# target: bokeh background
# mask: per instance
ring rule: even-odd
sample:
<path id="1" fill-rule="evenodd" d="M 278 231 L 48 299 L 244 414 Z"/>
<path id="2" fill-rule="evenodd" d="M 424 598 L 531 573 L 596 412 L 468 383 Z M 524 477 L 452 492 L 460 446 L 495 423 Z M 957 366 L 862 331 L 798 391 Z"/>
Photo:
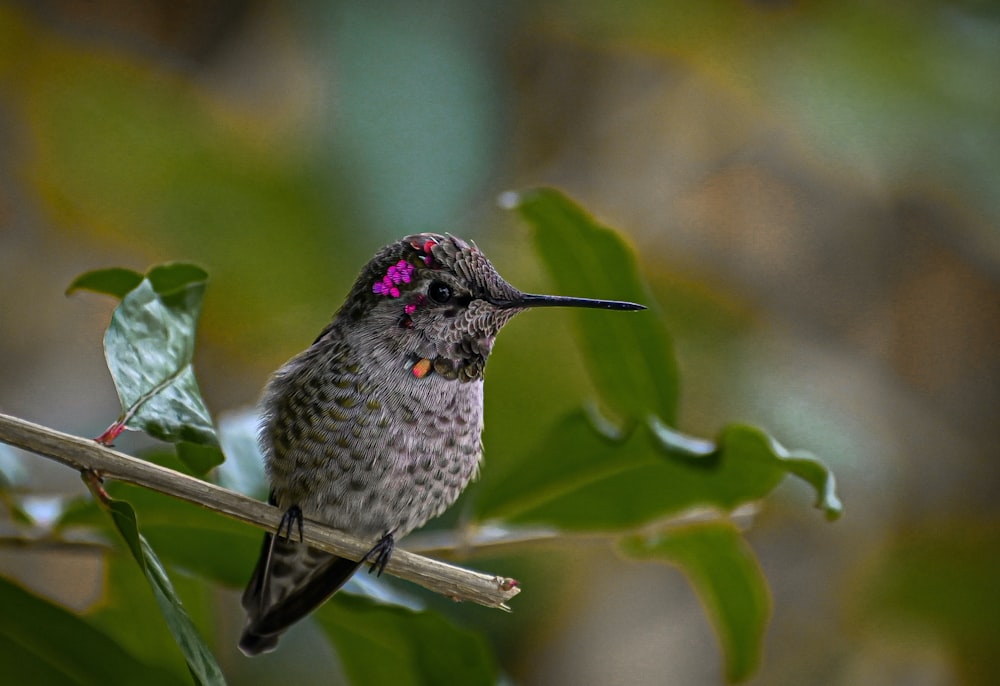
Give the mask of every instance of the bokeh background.
<path id="1" fill-rule="evenodd" d="M 991 684 L 1000 667 L 1000 516 L 1000 6 L 987 0 L 843 1 L 750 0 L 577 2 L 322 2 L 49 0 L 0 3 L 0 410 L 81 435 L 97 435 L 117 415 L 118 404 L 102 358 L 101 340 L 113 303 L 95 296 L 62 296 L 80 271 L 117 264 L 141 270 L 166 259 L 198 262 L 211 273 L 196 365 L 208 403 L 219 416 L 252 406 L 270 371 L 308 344 L 339 304 L 362 263 L 382 244 L 415 230 L 446 230 L 477 241 L 512 282 L 529 291 L 547 288 L 523 226 L 495 203 L 502 190 L 556 184 L 631 239 L 676 340 L 683 382 L 682 430 L 709 437 L 730 419 L 757 422 L 791 446 L 815 451 L 837 474 L 847 515 L 834 525 L 823 521 L 803 484 L 790 483 L 764 504 L 747 535 L 773 588 L 774 614 L 758 684 Z M 672 569 L 621 562 L 605 545 L 580 541 L 542 559 L 527 552 L 510 570 L 529 587 L 510 619 L 463 607 L 460 621 L 489 631 L 507 676 L 524 684 L 701 684 L 721 681 L 721 660 L 708 622 L 685 580 Z M 487 465 L 530 449 L 587 382 L 562 314 L 525 314 L 506 328 L 487 369 Z M 81 608 L 100 594 L 99 561 L 5 549 L 0 566 Z M 218 656 L 236 683 L 323 683 L 333 656 L 248 662 L 228 647 Z M 26 461 L 25 488 L 40 494 L 82 491 L 76 474 L 39 459 Z M 218 611 L 240 625 L 235 592 L 224 591 Z"/>

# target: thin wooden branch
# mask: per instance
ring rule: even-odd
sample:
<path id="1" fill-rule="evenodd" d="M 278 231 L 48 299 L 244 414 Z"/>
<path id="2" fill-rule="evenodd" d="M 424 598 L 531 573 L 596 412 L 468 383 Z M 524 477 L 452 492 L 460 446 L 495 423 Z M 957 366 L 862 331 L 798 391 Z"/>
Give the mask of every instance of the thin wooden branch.
<path id="1" fill-rule="evenodd" d="M 198 505 L 265 530 L 275 531 L 283 514 L 278 508 L 190 476 L 118 452 L 90 440 L 67 434 L 11 416 L 0 414 L 0 441 L 57 461 L 82 472 L 93 471 L 102 477 L 139 485 Z M 408 552 L 397 548 L 386 568 L 386 572 L 458 601 L 471 601 L 485 606 L 508 610 L 506 603 L 521 590 L 515 580 L 476 572 Z M 370 548 L 371 544 L 308 519 L 304 521 L 303 538 L 310 545 L 353 560 L 361 559 Z"/>

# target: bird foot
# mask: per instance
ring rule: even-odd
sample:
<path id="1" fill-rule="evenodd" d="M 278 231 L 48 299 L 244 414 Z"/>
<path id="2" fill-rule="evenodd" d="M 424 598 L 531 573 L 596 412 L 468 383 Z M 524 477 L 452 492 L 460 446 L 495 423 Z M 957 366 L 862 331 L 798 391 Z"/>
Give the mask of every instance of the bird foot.
<path id="1" fill-rule="evenodd" d="M 389 561 L 395 546 L 393 532 L 389 531 L 365 554 L 360 563 L 372 561 L 369 573 L 377 570 L 377 577 L 381 575 Z"/>
<path id="2" fill-rule="evenodd" d="M 303 515 L 302 511 L 298 505 L 293 505 L 285 511 L 279 524 L 276 533 L 278 538 L 283 538 L 287 541 L 291 540 L 293 525 L 297 527 L 300 543 L 304 541 L 303 534 Z"/>

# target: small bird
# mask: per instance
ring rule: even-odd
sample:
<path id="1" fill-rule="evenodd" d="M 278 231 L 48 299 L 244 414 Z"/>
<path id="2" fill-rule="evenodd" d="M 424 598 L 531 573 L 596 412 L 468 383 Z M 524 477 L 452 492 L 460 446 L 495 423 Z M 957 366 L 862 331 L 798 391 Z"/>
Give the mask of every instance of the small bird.
<path id="1" fill-rule="evenodd" d="M 341 308 L 311 346 L 277 370 L 263 394 L 260 438 L 271 488 L 270 503 L 286 511 L 278 531 L 265 534 L 260 558 L 241 600 L 248 617 L 239 645 L 246 656 L 274 650 L 282 633 L 328 599 L 367 561 L 381 574 L 391 555 L 395 541 L 447 509 L 477 474 L 482 455 L 484 369 L 498 332 L 513 316 L 531 307 L 566 306 L 640 311 L 644 306 L 626 302 L 525 294 L 508 284 L 475 245 L 450 235 L 427 233 L 408 236 L 383 248 L 366 264 Z M 375 543 L 361 562 L 341 558 L 292 539 L 293 526 L 301 528 L 303 516 Z"/>

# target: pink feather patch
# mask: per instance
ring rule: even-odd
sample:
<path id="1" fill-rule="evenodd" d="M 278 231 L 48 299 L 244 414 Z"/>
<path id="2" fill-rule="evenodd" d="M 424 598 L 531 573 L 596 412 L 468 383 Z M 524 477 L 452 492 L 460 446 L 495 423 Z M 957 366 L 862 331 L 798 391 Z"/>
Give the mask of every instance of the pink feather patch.
<path id="1" fill-rule="evenodd" d="M 385 275 L 378 281 L 373 284 L 371 291 L 377 295 L 388 296 L 394 298 L 400 297 L 401 292 L 397 285 L 411 283 L 414 270 L 414 266 L 405 260 L 399 260 L 397 263 L 389 267 Z"/>

